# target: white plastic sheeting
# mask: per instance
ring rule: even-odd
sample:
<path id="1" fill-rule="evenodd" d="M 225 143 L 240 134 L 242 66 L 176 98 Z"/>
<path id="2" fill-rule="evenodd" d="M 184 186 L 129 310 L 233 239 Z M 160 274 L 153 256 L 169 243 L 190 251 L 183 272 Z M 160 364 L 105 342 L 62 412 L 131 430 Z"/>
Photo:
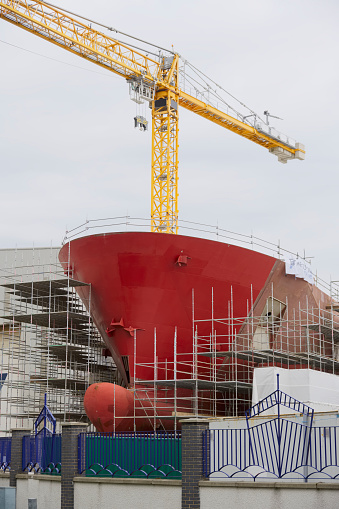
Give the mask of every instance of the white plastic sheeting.
<path id="1" fill-rule="evenodd" d="M 281 391 L 309 406 L 317 412 L 335 411 L 339 411 L 339 376 L 309 369 L 286 369 L 275 367 L 267 367 L 263 368 L 254 368 L 253 382 L 252 405 L 256 404 L 277 389 L 277 374 L 279 374 L 279 387 Z M 280 412 L 286 414 L 294 412 L 289 409 L 280 405 Z M 277 414 L 277 407 L 273 407 L 264 413 L 268 414 Z"/>
<path id="2" fill-rule="evenodd" d="M 295 277 L 303 279 L 307 282 L 313 285 L 314 284 L 314 280 L 310 265 L 304 259 L 298 258 L 292 255 L 285 259 L 285 273 L 288 274 L 295 275 Z"/>

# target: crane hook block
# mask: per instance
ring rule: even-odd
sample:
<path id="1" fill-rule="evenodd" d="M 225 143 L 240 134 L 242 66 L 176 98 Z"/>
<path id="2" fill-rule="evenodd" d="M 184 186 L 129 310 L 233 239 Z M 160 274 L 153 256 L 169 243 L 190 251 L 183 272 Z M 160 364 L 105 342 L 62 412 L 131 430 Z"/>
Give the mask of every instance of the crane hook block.
<path id="1" fill-rule="evenodd" d="M 148 130 L 148 122 L 145 117 L 141 116 L 137 115 L 139 116 L 134 117 L 134 126 L 136 129 L 138 126 L 141 131 L 144 131 Z"/>

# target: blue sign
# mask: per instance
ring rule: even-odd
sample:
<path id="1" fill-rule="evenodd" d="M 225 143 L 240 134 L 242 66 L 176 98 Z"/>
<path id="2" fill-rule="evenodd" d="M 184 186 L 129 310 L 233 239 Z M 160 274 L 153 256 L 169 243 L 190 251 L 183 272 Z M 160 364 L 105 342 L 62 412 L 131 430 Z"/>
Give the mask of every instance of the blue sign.
<path id="1" fill-rule="evenodd" d="M 7 377 L 7 373 L 0 373 L 0 392 L 2 388 Z"/>

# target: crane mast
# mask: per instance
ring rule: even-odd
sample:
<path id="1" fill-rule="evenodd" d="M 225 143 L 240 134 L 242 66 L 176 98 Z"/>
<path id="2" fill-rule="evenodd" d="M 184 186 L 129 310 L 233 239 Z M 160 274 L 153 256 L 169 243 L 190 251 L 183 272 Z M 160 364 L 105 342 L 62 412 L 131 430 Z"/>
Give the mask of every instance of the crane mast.
<path id="1" fill-rule="evenodd" d="M 174 88 L 174 92 L 167 88 L 157 88 L 152 106 L 152 189 L 151 222 L 152 231 L 171 233 L 177 233 L 178 225 L 178 113 L 178 97 L 179 61 L 178 54 L 173 57 L 164 57 L 161 64 L 162 80 L 169 85 Z"/>
<path id="2" fill-rule="evenodd" d="M 47 2 L 36 0 L 0 0 L 0 18 L 5 20 L 106 69 L 126 79 L 129 83 L 131 98 L 137 102 L 148 101 L 152 108 L 152 159 L 151 230 L 155 232 L 178 233 L 178 135 L 179 105 L 267 149 L 283 163 L 291 159 L 305 159 L 304 146 L 291 140 L 262 122 L 257 122 L 256 115 L 248 115 L 254 118 L 251 125 L 246 116 L 238 118 L 216 107 L 203 97 L 188 94 L 184 88 L 179 86 L 180 71 L 178 54 L 171 53 L 167 56 L 162 55 L 157 59 L 151 58 L 147 52 L 136 48 L 103 34 L 84 22 L 82 17 L 74 15 Z"/>

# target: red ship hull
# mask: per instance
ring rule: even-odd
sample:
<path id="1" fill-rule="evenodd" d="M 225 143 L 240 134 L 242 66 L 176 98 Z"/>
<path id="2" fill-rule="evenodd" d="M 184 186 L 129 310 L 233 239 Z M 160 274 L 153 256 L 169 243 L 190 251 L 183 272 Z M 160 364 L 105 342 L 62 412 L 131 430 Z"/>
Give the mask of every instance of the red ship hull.
<path id="1" fill-rule="evenodd" d="M 74 278 L 91 284 L 91 306 L 90 313 L 106 344 L 127 386 L 133 386 L 134 366 L 134 354 L 136 349 L 138 366 L 136 378 L 143 380 L 151 380 L 155 377 L 153 361 L 159 360 L 159 367 L 156 373 L 157 379 L 169 379 L 174 377 L 174 332 L 176 327 L 176 348 L 178 357 L 183 366 L 194 348 L 193 315 L 201 319 L 227 316 L 246 317 L 253 306 L 265 300 L 269 294 L 268 282 L 275 278 L 282 289 L 278 298 L 291 294 L 312 296 L 312 286 L 291 276 L 286 284 L 283 262 L 255 251 L 219 242 L 185 236 L 143 232 L 125 232 L 90 236 L 74 240 L 61 249 L 59 258 L 66 271 L 71 270 Z M 90 406 L 86 410 L 93 423 L 97 415 L 92 397 Z M 109 426 L 102 426 L 102 421 L 110 422 L 108 410 L 107 415 L 100 418 L 100 431 L 113 431 Z M 79 287 L 79 293 L 84 302 L 88 301 L 88 287 Z M 178 379 L 188 377 L 178 368 L 176 375 Z M 210 325 L 206 325 L 205 334 L 210 333 Z M 219 324 L 218 336 L 223 334 Z M 202 323 L 199 334 L 204 334 Z M 203 370 L 197 375 L 204 376 Z M 232 310 L 229 304 L 232 298 Z"/>
<path id="2" fill-rule="evenodd" d="M 133 378 L 134 365 L 133 352 L 133 332 L 137 330 L 138 363 L 154 362 L 154 327 L 157 335 L 157 357 L 173 361 L 173 345 L 174 327 L 177 326 L 178 354 L 192 352 L 192 291 L 194 291 L 194 313 L 201 318 L 211 317 L 211 297 L 213 288 L 214 316 L 227 316 L 227 305 L 232 291 L 234 299 L 233 316 L 246 316 L 251 300 L 251 284 L 253 293 L 252 300 L 256 299 L 275 263 L 275 259 L 257 252 L 223 243 L 185 236 L 140 232 L 89 236 L 75 240 L 61 248 L 59 257 L 64 267 L 70 266 L 74 277 L 79 280 L 91 284 L 91 315 L 115 361 L 122 372 L 126 367 L 122 361 L 122 356 L 129 358 L 129 379 Z M 145 367 L 146 372 L 138 370 L 138 375 L 147 380 L 151 374 Z M 84 301 L 88 300 L 87 287 L 81 287 L 78 292 L 84 296 Z M 183 262 L 178 261 L 181 256 Z"/>

